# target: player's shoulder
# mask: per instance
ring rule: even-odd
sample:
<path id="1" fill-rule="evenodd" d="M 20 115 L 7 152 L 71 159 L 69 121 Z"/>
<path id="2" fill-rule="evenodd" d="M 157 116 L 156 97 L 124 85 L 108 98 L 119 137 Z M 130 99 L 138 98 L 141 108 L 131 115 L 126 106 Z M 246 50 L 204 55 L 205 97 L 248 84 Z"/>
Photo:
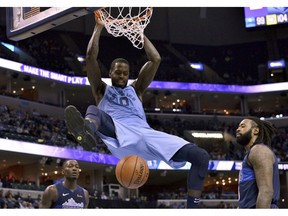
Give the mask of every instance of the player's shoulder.
<path id="1" fill-rule="evenodd" d="M 89 196 L 89 193 L 87 189 L 83 188 L 84 193 L 88 194 Z"/>
<path id="2" fill-rule="evenodd" d="M 53 193 L 57 193 L 57 188 L 55 184 L 54 184 L 47 186 L 45 190 L 46 193 L 51 193 L 49 194 Z"/>
<path id="3" fill-rule="evenodd" d="M 258 144 L 254 145 L 250 150 L 249 157 L 250 162 L 252 160 L 261 160 L 265 158 L 265 157 L 268 158 L 266 157 L 272 158 L 274 157 L 274 153 L 269 146 L 268 146 L 264 144 Z"/>
<path id="4" fill-rule="evenodd" d="M 253 146 L 250 150 L 251 153 L 268 152 L 271 152 L 272 154 L 272 151 L 270 147 L 264 144 L 257 144 Z"/>
<path id="5" fill-rule="evenodd" d="M 48 185 L 46 188 L 46 189 L 51 190 L 56 189 L 56 184 L 51 184 L 53 185 Z"/>
<path id="6" fill-rule="evenodd" d="M 83 191 L 85 195 L 89 196 L 89 193 L 87 189 L 78 185 L 79 188 Z"/>

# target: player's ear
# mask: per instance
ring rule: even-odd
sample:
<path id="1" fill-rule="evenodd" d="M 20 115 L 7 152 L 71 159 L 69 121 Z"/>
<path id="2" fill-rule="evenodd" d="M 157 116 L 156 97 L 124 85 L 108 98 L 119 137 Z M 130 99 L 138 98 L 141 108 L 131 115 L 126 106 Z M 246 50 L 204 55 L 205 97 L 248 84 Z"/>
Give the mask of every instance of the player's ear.
<path id="1" fill-rule="evenodd" d="M 253 130 L 253 134 L 255 135 L 259 135 L 259 128 L 258 127 L 254 127 Z"/>

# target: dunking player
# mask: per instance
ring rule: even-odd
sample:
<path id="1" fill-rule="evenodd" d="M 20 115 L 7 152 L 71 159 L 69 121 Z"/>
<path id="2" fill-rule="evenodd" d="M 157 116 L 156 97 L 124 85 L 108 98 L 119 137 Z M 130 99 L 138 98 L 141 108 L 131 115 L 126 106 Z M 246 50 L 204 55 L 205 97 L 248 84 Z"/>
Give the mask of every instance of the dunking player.
<path id="1" fill-rule="evenodd" d="M 203 183 L 208 170 L 209 155 L 205 150 L 179 137 L 151 129 L 147 122 L 142 103 L 142 96 L 145 90 L 151 83 L 160 64 L 161 58 L 158 52 L 148 38 L 144 34 L 144 47 L 148 60 L 142 67 L 137 78 L 131 85 L 127 85 L 129 76 L 129 62 L 122 58 L 117 58 L 112 62 L 109 74 L 112 82 L 112 86 L 108 85 L 101 80 L 101 72 L 97 60 L 99 49 L 99 40 L 101 32 L 103 28 L 103 22 L 96 18 L 96 24 L 87 48 L 86 64 L 87 70 L 87 74 L 97 106 L 93 105 L 88 107 L 84 120 L 79 111 L 73 106 L 66 107 L 65 114 L 66 124 L 69 132 L 83 145 L 96 145 L 94 138 L 95 134 L 99 136 L 107 146 L 113 155 L 120 158 L 130 154 L 136 154 L 148 160 L 162 160 L 176 168 L 183 166 L 188 160 L 192 165 L 188 175 L 188 189 L 187 208 L 197 208 L 203 188 Z"/>
<path id="2" fill-rule="evenodd" d="M 41 202 L 39 208 L 88 208 L 89 200 L 89 196 L 88 191 L 77 184 L 77 180 L 79 176 L 79 163 L 75 160 L 68 160 L 63 163 L 63 169 L 62 171 L 64 175 L 64 180 L 49 186 L 45 190 L 43 194 Z"/>
<path id="3" fill-rule="evenodd" d="M 236 131 L 236 138 L 238 143 L 245 147 L 246 153 L 242 163 L 242 169 L 239 174 L 239 208 L 278 208 L 277 204 L 280 196 L 280 185 L 278 165 L 277 159 L 270 147 L 272 136 L 275 131 L 275 129 L 271 122 L 263 121 L 256 117 L 247 117 L 241 121 Z"/>

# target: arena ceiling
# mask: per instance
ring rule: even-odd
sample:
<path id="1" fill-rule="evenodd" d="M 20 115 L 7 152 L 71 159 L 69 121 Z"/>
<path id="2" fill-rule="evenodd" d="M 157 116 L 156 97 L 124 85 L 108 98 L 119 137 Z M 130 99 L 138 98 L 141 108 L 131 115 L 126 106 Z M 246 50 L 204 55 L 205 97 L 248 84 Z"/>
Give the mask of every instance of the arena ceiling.
<path id="1" fill-rule="evenodd" d="M 178 44 L 190 44 L 212 46 L 238 44 L 259 41 L 265 41 L 268 39 L 267 34 L 268 28 L 265 29 L 252 31 L 245 28 L 244 7 L 180 7 L 154 7 L 152 18 L 145 30 L 145 34 L 152 40 L 160 40 Z M 94 16 L 91 14 L 86 15 L 60 25 L 53 28 L 53 30 L 58 30 L 70 32 L 79 32 L 87 35 L 91 35 L 95 23 Z M 277 38 L 287 38 L 287 26 L 284 26 L 284 28 L 274 29 Z M 6 7 L 0 7 L 0 26 L 6 26 Z"/>

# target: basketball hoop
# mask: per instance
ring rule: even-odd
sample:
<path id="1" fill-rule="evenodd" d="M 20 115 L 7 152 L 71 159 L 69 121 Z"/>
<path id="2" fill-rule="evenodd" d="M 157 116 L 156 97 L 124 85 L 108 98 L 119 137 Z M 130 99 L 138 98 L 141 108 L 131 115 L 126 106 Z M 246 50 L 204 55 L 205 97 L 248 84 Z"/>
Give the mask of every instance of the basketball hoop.
<path id="1" fill-rule="evenodd" d="M 142 49 L 144 45 L 144 30 L 150 21 L 152 15 L 153 9 L 152 7 L 143 7 L 145 8 L 140 7 L 136 8 L 137 7 L 112 7 L 104 8 L 106 7 L 98 9 L 94 13 L 96 18 L 102 21 L 108 33 L 109 33 L 115 37 L 119 37 L 124 35 L 126 37 L 132 42 L 133 46 L 139 49 Z"/>

